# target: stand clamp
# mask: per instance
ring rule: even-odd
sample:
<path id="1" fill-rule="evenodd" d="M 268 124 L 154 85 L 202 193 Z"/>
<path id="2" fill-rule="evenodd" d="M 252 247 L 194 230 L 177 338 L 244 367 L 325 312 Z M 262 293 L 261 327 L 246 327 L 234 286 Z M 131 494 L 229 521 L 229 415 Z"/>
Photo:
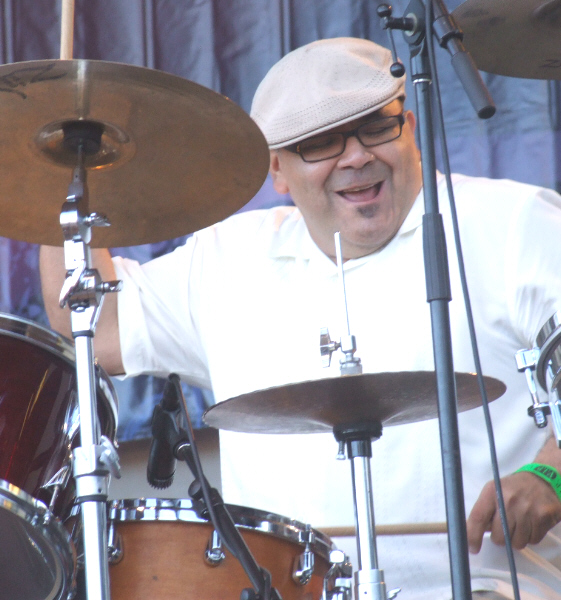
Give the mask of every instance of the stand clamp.
<path id="1" fill-rule="evenodd" d="M 561 404 L 557 387 L 553 386 L 549 393 L 549 401 L 545 402 L 541 402 L 538 395 L 538 391 L 534 375 L 540 358 L 540 351 L 537 347 L 530 349 L 523 349 L 516 352 L 515 358 L 518 371 L 525 373 L 527 385 L 532 399 L 532 404 L 528 409 L 528 415 L 532 417 L 535 423 L 538 428 L 544 428 L 548 425 L 547 415 L 551 416 L 558 447 L 561 449 Z"/>
<path id="2" fill-rule="evenodd" d="M 107 476 L 111 475 L 119 479 L 121 475 L 118 455 L 111 441 L 105 436 L 101 436 L 99 445 L 75 448 L 73 452 L 73 475 L 76 481 L 77 503 L 93 500 L 107 500 Z"/>

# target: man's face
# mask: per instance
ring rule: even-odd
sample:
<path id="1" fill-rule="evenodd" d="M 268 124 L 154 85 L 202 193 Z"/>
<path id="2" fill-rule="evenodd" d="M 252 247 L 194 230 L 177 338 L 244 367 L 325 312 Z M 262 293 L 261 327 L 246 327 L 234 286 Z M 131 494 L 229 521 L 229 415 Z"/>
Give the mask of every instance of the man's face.
<path id="1" fill-rule="evenodd" d="M 372 147 L 364 147 L 355 136 L 347 138 L 345 150 L 340 156 L 314 163 L 307 163 L 297 154 L 284 149 L 271 152 L 271 173 L 276 191 L 283 194 L 289 193 L 303 215 L 312 238 L 321 250 L 331 257 L 335 256 L 334 233 L 340 231 L 344 259 L 349 259 L 367 255 L 383 247 L 394 237 L 403 222 L 420 190 L 422 182 L 419 151 L 416 146 L 414 136 L 415 120 L 414 115 L 407 111 L 401 136 L 396 140 Z M 398 115 L 402 109 L 401 101 L 396 100 L 376 112 L 331 130 L 335 132 L 352 130 L 375 117 Z"/>

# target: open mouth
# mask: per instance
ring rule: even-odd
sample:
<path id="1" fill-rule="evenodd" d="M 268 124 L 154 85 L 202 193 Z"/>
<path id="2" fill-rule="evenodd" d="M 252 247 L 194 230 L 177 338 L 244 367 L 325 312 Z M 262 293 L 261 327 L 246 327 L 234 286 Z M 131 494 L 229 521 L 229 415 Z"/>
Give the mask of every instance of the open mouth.
<path id="1" fill-rule="evenodd" d="M 358 186 L 336 192 L 346 200 L 353 203 L 366 203 L 374 201 L 379 195 L 383 182 L 379 182 L 372 185 Z"/>

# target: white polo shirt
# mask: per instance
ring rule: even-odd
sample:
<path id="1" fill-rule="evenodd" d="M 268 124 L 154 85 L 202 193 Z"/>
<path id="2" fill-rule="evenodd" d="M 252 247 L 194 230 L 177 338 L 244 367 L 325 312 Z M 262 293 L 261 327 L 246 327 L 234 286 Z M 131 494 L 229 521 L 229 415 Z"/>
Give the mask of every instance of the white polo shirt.
<path id="1" fill-rule="evenodd" d="M 245 393 L 299 381 L 340 376 L 336 355 L 329 369 L 322 369 L 319 357 L 319 328 L 328 327 L 333 339 L 341 337 L 343 323 L 337 267 L 312 242 L 300 212 L 291 206 L 240 214 L 198 233 L 172 253 L 141 266 L 131 260 L 115 259 L 117 274 L 125 283 L 118 302 L 123 359 L 127 375 L 176 373 L 193 385 L 212 388 L 217 402 Z M 455 176 L 454 185 L 466 268 L 484 374 L 505 382 L 509 391 L 490 405 L 502 475 L 506 474 L 531 461 L 544 442 L 547 433 L 536 428 L 526 412 L 530 399 L 523 374 L 517 372 L 513 356 L 518 349 L 531 347 L 545 321 L 561 307 L 561 198 L 553 192 L 518 183 Z M 420 194 L 396 237 L 380 252 L 344 263 L 350 330 L 355 336 L 364 372 L 423 371 L 434 369 L 429 306 L 426 301 L 422 240 L 423 198 Z M 354 524 L 349 461 L 336 461 L 337 444 L 331 434 L 267 435 L 221 431 L 221 456 L 224 498 L 226 502 L 264 509 L 310 523 L 314 527 Z M 376 522 L 380 524 L 445 521 L 438 423 L 434 420 L 387 428 L 373 446 L 372 471 Z M 401 587 L 400 600 L 450 598 L 446 535 L 378 538 L 379 563 L 386 573 L 388 588 Z M 466 515 L 492 474 L 482 409 L 475 409 L 459 416 Z M 449 303 L 455 371 L 472 373 L 474 369 L 456 260 L 445 183 L 439 178 L 439 196 L 447 237 L 453 300 Z M 552 533 L 540 546 L 553 548 L 549 563 L 538 572 L 532 550 L 517 553 L 517 560 L 531 577 L 528 590 L 535 588 L 536 576 L 559 593 L 537 597 L 561 599 L 561 542 Z M 492 589 L 509 581 L 504 550 L 486 541 L 482 553 L 471 559 L 475 588 Z M 341 398 L 342 411 L 351 398 Z"/>

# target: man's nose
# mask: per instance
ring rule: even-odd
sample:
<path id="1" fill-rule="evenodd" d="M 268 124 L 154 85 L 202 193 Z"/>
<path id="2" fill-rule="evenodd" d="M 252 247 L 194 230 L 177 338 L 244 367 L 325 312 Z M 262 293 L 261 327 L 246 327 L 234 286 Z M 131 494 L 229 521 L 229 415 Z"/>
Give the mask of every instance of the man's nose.
<path id="1" fill-rule="evenodd" d="M 339 164 L 340 167 L 351 167 L 356 169 L 360 169 L 370 162 L 372 162 L 375 158 L 371 148 L 364 146 L 357 137 L 354 135 L 347 138 L 344 152 L 340 155 Z"/>

